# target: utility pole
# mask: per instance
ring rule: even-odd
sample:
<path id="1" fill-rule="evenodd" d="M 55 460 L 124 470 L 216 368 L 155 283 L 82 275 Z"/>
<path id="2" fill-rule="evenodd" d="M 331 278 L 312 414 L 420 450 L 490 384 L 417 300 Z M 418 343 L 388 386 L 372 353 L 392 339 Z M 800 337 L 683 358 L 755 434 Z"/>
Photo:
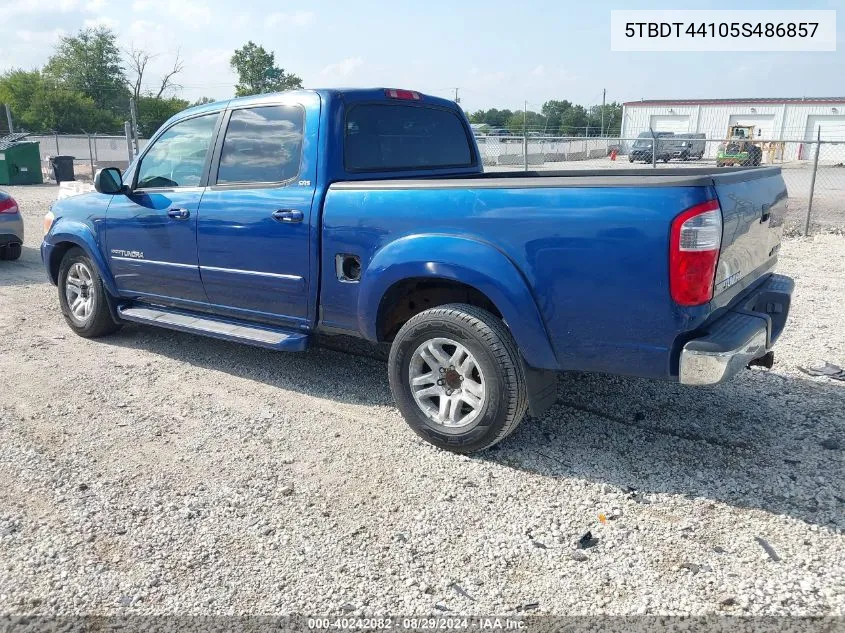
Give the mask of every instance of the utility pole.
<path id="1" fill-rule="evenodd" d="M 524 171 L 528 171 L 528 152 L 527 129 L 527 101 L 528 100 L 524 101 L 523 120 L 523 145 L 524 167 Z"/>
<path id="2" fill-rule="evenodd" d="M 11 134 L 14 132 L 11 111 L 9 104 L 5 104 L 5 108 L 8 126 L 9 134 Z"/>
<path id="3" fill-rule="evenodd" d="M 134 158 L 132 138 L 131 123 L 127 120 L 124 124 L 124 131 L 127 143 L 128 158 L 128 162 L 131 163 Z"/>
<path id="4" fill-rule="evenodd" d="M 137 119 L 136 105 L 134 97 L 130 97 L 131 133 L 131 145 L 133 152 L 133 158 L 139 154 L 138 140 Z"/>
<path id="5" fill-rule="evenodd" d="M 89 159 L 91 172 L 92 182 L 94 179 L 96 174 L 95 165 L 94 155 L 91 136 L 90 134 L 86 133 L 87 138 L 88 142 L 89 154 Z"/>
<path id="6" fill-rule="evenodd" d="M 606 93 L 606 89 L 603 89 L 602 107 L 601 112 L 601 136 L 604 137 L 604 125 L 605 113 Z"/>
<path id="7" fill-rule="evenodd" d="M 455 93 L 455 97 L 454 99 L 455 103 L 460 104 L 459 92 L 459 88 L 457 87 L 454 88 Z"/>
<path id="8" fill-rule="evenodd" d="M 814 192 L 816 177 L 818 169 L 818 165 L 821 141 L 821 125 L 817 129 L 817 136 L 814 159 L 813 170 L 811 177 L 807 213 L 806 218 L 804 236 L 809 235 L 811 215 L 813 204 Z"/>

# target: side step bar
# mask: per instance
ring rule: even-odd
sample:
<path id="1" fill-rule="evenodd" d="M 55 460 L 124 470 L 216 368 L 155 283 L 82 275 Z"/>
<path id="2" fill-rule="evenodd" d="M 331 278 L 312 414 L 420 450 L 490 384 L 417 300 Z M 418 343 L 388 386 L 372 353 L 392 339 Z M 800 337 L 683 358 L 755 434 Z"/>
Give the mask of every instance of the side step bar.
<path id="1" fill-rule="evenodd" d="M 118 307 L 117 311 L 121 319 L 210 337 L 283 351 L 300 352 L 306 350 L 309 340 L 309 335 L 300 332 L 218 319 L 198 314 L 166 309 L 158 307 Z"/>

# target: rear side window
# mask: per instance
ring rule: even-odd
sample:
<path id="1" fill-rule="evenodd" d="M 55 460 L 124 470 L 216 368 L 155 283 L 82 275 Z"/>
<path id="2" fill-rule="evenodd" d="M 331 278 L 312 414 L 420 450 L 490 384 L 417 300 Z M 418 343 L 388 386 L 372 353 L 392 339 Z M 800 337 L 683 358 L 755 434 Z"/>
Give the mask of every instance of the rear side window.
<path id="1" fill-rule="evenodd" d="M 301 157 L 303 133 L 303 109 L 295 106 L 267 106 L 233 111 L 227 127 L 220 158 L 216 184 L 263 183 L 281 182 L 293 179 L 298 175 Z"/>
<path id="2" fill-rule="evenodd" d="M 473 160 L 470 142 L 462 121 L 455 113 L 445 109 L 393 104 L 361 104 L 350 108 L 347 113 L 344 154 L 345 166 L 348 171 L 383 171 L 413 169 L 428 169 L 472 166 Z"/>

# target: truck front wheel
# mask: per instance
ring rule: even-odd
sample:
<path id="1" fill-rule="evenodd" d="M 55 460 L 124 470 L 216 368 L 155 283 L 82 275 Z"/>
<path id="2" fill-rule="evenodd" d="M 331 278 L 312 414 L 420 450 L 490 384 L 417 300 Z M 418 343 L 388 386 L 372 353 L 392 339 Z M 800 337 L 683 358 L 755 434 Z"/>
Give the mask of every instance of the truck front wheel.
<path id="1" fill-rule="evenodd" d="M 121 327 L 115 323 L 111 316 L 102 282 L 95 266 L 85 252 L 78 248 L 72 248 L 64 256 L 59 267 L 58 284 L 60 306 L 66 321 L 73 331 L 86 338 L 92 338 L 112 333 Z"/>
<path id="2" fill-rule="evenodd" d="M 427 310 L 414 316 L 401 328 L 392 345 L 389 358 L 389 382 L 396 403 L 405 420 L 418 435 L 438 447 L 460 453 L 469 453 L 486 449 L 502 440 L 513 431 L 524 417 L 527 407 L 527 393 L 523 367 L 516 344 L 503 322 L 486 310 L 468 304 L 449 304 Z"/>

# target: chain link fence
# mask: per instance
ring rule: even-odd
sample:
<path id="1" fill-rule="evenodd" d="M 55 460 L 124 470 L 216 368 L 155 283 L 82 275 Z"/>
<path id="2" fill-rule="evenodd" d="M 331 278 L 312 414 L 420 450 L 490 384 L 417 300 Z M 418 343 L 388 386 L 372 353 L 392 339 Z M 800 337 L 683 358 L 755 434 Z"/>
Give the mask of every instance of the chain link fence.
<path id="1" fill-rule="evenodd" d="M 755 138 L 744 147 L 734 139 L 713 139 L 641 136 L 636 138 L 601 137 L 558 137 L 529 132 L 527 136 L 505 135 L 476 137 L 485 171 L 655 168 L 660 169 L 682 166 L 780 165 L 790 195 L 790 207 L 786 228 L 793 232 L 811 232 L 815 230 L 845 231 L 845 141 L 773 141 Z M 109 165 L 125 169 L 129 162 L 130 148 L 126 136 L 92 135 L 54 135 L 32 135 L 26 139 L 39 142 L 44 180 L 52 180 L 49 160 L 51 156 L 69 155 L 74 157 L 75 177 L 80 180 L 92 180 L 95 171 Z M 139 151 L 147 144 L 147 139 L 139 139 Z"/>
<path id="2" fill-rule="evenodd" d="M 86 134 L 76 135 L 52 134 L 54 135 L 30 135 L 25 140 L 38 142 L 44 179 L 52 180 L 53 176 L 50 166 L 50 158 L 56 156 L 72 156 L 74 160 L 74 171 L 76 179 L 81 180 L 93 181 L 93 175 L 99 169 L 109 166 L 113 166 L 125 169 L 130 161 L 130 149 L 126 136 L 114 135 Z M 139 139 L 139 151 L 147 144 L 147 139 Z"/>
<path id="3" fill-rule="evenodd" d="M 773 165 L 781 166 L 790 197 L 787 230 L 794 233 L 812 232 L 816 230 L 845 231 L 845 141 L 771 141 L 755 138 L 751 143 L 738 143 L 736 139 L 689 139 L 666 137 L 649 138 L 583 137 L 523 136 L 477 137 L 480 154 L 486 171 L 603 169 L 702 167 Z"/>

